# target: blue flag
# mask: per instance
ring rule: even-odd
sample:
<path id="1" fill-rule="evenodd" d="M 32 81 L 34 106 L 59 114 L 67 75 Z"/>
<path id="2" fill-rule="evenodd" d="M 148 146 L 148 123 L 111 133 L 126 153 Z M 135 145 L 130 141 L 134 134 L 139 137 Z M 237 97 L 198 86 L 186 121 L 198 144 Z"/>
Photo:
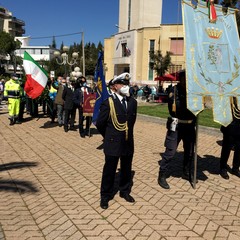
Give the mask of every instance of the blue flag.
<path id="1" fill-rule="evenodd" d="M 98 55 L 98 60 L 95 71 L 94 78 L 94 82 L 96 83 L 97 89 L 96 100 L 94 108 L 92 123 L 93 121 L 93 124 L 96 124 L 97 118 L 100 110 L 100 106 L 102 102 L 108 98 L 109 96 L 106 85 L 105 78 L 103 71 L 103 52 L 100 51 Z"/>
<path id="2" fill-rule="evenodd" d="M 209 18 L 207 4 L 200 1 L 196 8 L 193 7 L 190 0 L 183 0 L 183 19 L 185 36 L 186 58 L 187 99 L 188 109 L 196 115 L 204 109 L 203 101 L 203 97 L 207 96 L 211 97 L 213 104 L 213 111 L 214 121 L 226 126 L 232 121 L 231 103 L 229 98 L 234 97 L 238 97 L 238 104 L 240 101 L 240 57 L 239 53 L 240 47 L 235 15 L 234 9 L 228 9 L 228 14 L 223 14 L 221 5 L 215 5 L 217 17 L 214 23 Z"/>

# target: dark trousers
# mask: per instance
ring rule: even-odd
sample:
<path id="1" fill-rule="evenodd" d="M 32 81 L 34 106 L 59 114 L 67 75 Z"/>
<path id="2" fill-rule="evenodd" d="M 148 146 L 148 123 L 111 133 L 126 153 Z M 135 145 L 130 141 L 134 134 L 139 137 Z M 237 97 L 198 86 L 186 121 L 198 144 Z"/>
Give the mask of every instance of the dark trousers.
<path id="1" fill-rule="evenodd" d="M 90 127 L 91 119 L 91 117 L 89 116 L 84 116 L 82 114 L 79 120 L 79 129 L 81 133 L 81 131 L 84 132 L 83 124 L 85 119 L 86 121 L 85 128 L 85 132 L 88 132 Z"/>
<path id="2" fill-rule="evenodd" d="M 37 100 L 33 99 L 27 98 L 27 104 L 26 102 L 27 106 L 27 111 L 29 111 L 30 115 L 33 117 L 38 117 L 38 104 Z"/>
<path id="3" fill-rule="evenodd" d="M 21 100 L 20 102 L 20 106 L 18 119 L 19 121 L 23 121 L 23 118 L 25 106 L 25 101 Z"/>
<path id="4" fill-rule="evenodd" d="M 80 106 L 76 107 L 75 108 L 75 112 L 77 108 L 78 110 L 79 115 L 78 113 L 79 116 L 78 123 L 79 133 L 83 133 L 84 132 L 83 125 L 84 118 L 83 115 L 83 108 Z"/>
<path id="5" fill-rule="evenodd" d="M 74 128 L 74 124 L 76 113 L 76 109 L 64 109 L 65 116 L 64 117 L 64 129 L 68 129 L 68 126 L 70 122 L 70 128 Z"/>
<path id="6" fill-rule="evenodd" d="M 234 170 L 239 170 L 240 162 L 240 136 L 235 136 L 228 134 L 224 134 L 223 137 L 222 147 L 221 152 L 220 165 L 220 169 L 227 169 L 227 162 L 230 155 L 230 153 L 233 147 L 234 147 L 233 165 L 232 164 Z"/>
<path id="7" fill-rule="evenodd" d="M 100 191 L 101 198 L 111 199 L 113 197 L 115 176 L 119 159 L 119 157 L 105 155 L 105 163 L 103 169 L 102 179 L 101 186 L 101 193 Z M 131 171 L 132 173 L 132 163 L 133 155 L 129 155 L 131 156 L 121 156 L 120 159 L 120 175 L 119 188 L 120 192 L 124 194 L 128 194 L 131 192 L 132 180 Z"/>
<path id="8" fill-rule="evenodd" d="M 181 140 L 183 141 L 184 154 L 183 167 L 183 171 L 190 171 L 191 167 L 192 160 L 193 160 L 194 155 L 195 135 L 196 137 L 195 129 L 195 125 L 193 124 L 178 124 L 178 126 L 177 130 L 173 132 L 173 131 L 168 130 L 167 133 L 165 141 L 165 147 L 166 147 L 165 151 L 162 155 L 162 159 L 160 163 L 160 171 L 165 172 L 167 172 L 169 168 L 169 164 L 171 160 L 174 156 L 177 150 L 177 148 Z"/>

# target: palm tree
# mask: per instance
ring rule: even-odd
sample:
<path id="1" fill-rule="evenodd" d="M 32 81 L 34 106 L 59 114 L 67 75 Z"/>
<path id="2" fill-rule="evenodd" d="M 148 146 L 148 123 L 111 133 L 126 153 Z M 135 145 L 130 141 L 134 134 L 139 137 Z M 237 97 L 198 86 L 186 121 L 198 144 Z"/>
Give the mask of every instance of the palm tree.
<path id="1" fill-rule="evenodd" d="M 166 72 L 171 64 L 171 57 L 172 53 L 168 51 L 167 51 L 165 56 L 164 57 L 161 51 L 162 50 L 157 50 L 156 52 L 150 51 L 150 64 L 152 68 L 156 71 L 158 77 L 159 76 L 163 76 Z"/>

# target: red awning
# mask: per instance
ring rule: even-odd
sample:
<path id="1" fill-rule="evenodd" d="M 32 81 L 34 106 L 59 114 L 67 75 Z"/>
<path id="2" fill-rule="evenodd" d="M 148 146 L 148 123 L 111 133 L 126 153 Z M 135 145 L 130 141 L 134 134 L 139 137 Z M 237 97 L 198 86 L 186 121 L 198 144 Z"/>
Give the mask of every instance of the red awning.
<path id="1" fill-rule="evenodd" d="M 155 78 L 155 81 L 176 81 L 178 77 L 178 73 L 173 73 L 171 74 L 166 74 L 163 76 L 159 76 Z"/>

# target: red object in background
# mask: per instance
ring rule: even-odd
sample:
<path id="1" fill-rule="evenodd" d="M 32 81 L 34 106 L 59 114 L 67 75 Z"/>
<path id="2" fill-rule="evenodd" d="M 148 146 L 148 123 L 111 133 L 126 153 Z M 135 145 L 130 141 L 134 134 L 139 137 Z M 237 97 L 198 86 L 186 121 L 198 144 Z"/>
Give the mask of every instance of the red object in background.
<path id="1" fill-rule="evenodd" d="M 96 93 L 88 93 L 84 92 L 84 98 L 83 111 L 83 115 L 87 116 L 88 114 L 88 116 L 92 115 L 94 111 L 94 107 L 96 99 Z"/>
<path id="2" fill-rule="evenodd" d="M 155 81 L 177 81 L 178 77 L 178 73 L 173 73 L 171 74 L 166 74 L 163 76 L 159 76 L 155 78 Z"/>

